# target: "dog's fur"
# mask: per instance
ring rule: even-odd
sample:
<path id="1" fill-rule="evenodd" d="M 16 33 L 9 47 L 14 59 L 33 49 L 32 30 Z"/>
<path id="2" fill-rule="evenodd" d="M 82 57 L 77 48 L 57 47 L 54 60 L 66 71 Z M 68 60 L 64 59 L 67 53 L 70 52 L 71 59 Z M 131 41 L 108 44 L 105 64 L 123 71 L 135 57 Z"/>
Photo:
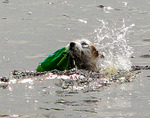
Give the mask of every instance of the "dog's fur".
<path id="1" fill-rule="evenodd" d="M 96 48 L 93 44 L 93 43 L 86 39 L 78 39 L 80 40 L 76 40 L 72 41 L 69 45 L 69 48 L 70 54 L 74 61 L 75 61 L 75 65 L 80 69 L 83 69 L 95 71 L 99 71 L 99 68 L 97 66 L 98 57 L 104 58 L 104 56 L 99 54 L 99 53 Z"/>

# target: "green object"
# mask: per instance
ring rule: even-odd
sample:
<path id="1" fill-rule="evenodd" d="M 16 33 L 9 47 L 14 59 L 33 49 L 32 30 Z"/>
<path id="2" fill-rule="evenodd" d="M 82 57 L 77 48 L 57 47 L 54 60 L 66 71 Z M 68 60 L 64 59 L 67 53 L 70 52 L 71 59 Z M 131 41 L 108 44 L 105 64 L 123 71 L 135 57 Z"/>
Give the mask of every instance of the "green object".
<path id="1" fill-rule="evenodd" d="M 37 72 L 41 72 L 53 70 L 55 69 L 63 71 L 63 70 L 67 70 L 71 69 L 75 67 L 75 65 L 72 58 L 69 53 L 68 47 L 64 47 L 60 49 L 55 52 L 47 57 L 44 61 L 41 62 L 39 66 L 38 66 L 36 70 Z"/>

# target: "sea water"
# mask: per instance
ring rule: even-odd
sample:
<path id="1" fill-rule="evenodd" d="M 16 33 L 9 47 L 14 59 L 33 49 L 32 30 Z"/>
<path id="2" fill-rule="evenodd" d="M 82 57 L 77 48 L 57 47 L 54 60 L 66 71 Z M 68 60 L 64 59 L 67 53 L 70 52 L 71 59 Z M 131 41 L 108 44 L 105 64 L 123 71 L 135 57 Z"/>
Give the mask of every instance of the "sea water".
<path id="1" fill-rule="evenodd" d="M 94 44 L 99 52 L 100 53 L 104 55 L 104 59 L 99 58 L 98 62 L 97 63 L 98 68 L 100 68 L 100 72 L 95 72 L 84 70 L 75 69 L 64 71 L 60 71 L 56 70 L 45 73 L 40 73 L 24 71 L 15 71 L 8 77 L 9 81 L 7 82 L 0 82 L 0 87 L 2 87 L 6 88 L 9 84 L 20 83 L 34 83 L 35 79 L 36 81 L 56 79 L 60 80 L 60 82 L 58 86 L 65 90 L 72 90 L 70 91 L 82 90 L 87 91 L 96 90 L 104 86 L 109 85 L 114 82 L 121 82 L 132 81 L 132 78 L 136 75 L 133 75 L 130 71 L 132 64 L 130 60 L 131 56 L 133 53 L 133 49 L 132 47 L 128 45 L 128 39 L 129 41 L 128 35 L 131 31 L 131 30 L 134 25 L 134 24 L 127 26 L 126 27 L 124 19 L 121 23 L 121 27 L 117 27 L 118 23 L 109 23 L 102 20 L 98 20 L 100 24 L 100 27 L 95 29 L 93 35 L 94 33 Z"/>

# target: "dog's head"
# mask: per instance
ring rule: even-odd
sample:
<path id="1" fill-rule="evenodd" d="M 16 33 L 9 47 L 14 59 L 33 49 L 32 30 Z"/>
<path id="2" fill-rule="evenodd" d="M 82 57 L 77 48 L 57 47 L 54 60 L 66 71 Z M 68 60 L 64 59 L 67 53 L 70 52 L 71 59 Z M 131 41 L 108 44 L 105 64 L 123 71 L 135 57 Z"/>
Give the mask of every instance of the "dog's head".
<path id="1" fill-rule="evenodd" d="M 99 54 L 99 53 L 96 48 L 93 44 L 93 43 L 86 39 L 79 39 L 81 40 L 76 40 L 72 41 L 69 45 L 69 50 L 72 57 L 75 61 L 75 62 L 78 67 L 78 68 L 92 70 L 97 70 L 95 69 L 96 67 L 96 59 L 98 58 Z"/>
<path id="2" fill-rule="evenodd" d="M 73 57 L 77 57 L 75 56 L 83 58 L 84 57 L 85 57 L 89 59 L 89 58 L 93 58 L 93 59 L 97 58 L 99 54 L 98 55 L 98 51 L 97 51 L 95 46 L 90 41 L 86 39 L 82 39 L 78 40 L 75 40 L 70 43 L 69 48 L 70 52 L 72 56 Z"/>

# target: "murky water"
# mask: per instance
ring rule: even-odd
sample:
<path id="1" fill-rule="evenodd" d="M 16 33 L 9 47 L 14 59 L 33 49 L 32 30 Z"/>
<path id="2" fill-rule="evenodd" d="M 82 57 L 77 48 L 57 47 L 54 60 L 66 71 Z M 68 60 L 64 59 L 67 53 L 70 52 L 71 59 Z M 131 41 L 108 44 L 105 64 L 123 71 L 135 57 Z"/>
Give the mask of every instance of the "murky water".
<path id="1" fill-rule="evenodd" d="M 150 65 L 150 27 L 149 23 L 150 15 L 150 0 L 139 1 L 123 1 L 117 0 L 113 1 L 109 0 L 101 1 L 96 0 L 92 1 L 82 0 L 84 1 L 62 0 L 58 1 L 46 0 L 28 0 L 16 1 L 4 0 L 0 2 L 0 76 L 6 76 L 6 78 L 1 78 L 0 101 L 0 117 L 19 117 L 58 118 L 74 118 L 79 117 L 88 118 L 123 117 L 141 117 L 148 118 L 150 114 L 150 96 L 149 92 L 150 76 L 150 70 L 146 68 L 130 72 L 126 72 L 130 69 L 131 65 L 139 65 L 143 66 Z M 87 38 L 92 41 L 99 44 L 99 50 L 102 50 L 107 57 L 103 65 L 104 71 L 107 66 L 112 65 L 119 70 L 127 70 L 111 75 L 105 75 L 98 73 L 75 69 L 61 72 L 55 71 L 41 74 L 33 72 L 36 68 L 39 62 L 56 50 L 65 45 L 73 39 L 77 39 L 78 38 Z M 29 70 L 29 72 L 24 71 Z"/>

